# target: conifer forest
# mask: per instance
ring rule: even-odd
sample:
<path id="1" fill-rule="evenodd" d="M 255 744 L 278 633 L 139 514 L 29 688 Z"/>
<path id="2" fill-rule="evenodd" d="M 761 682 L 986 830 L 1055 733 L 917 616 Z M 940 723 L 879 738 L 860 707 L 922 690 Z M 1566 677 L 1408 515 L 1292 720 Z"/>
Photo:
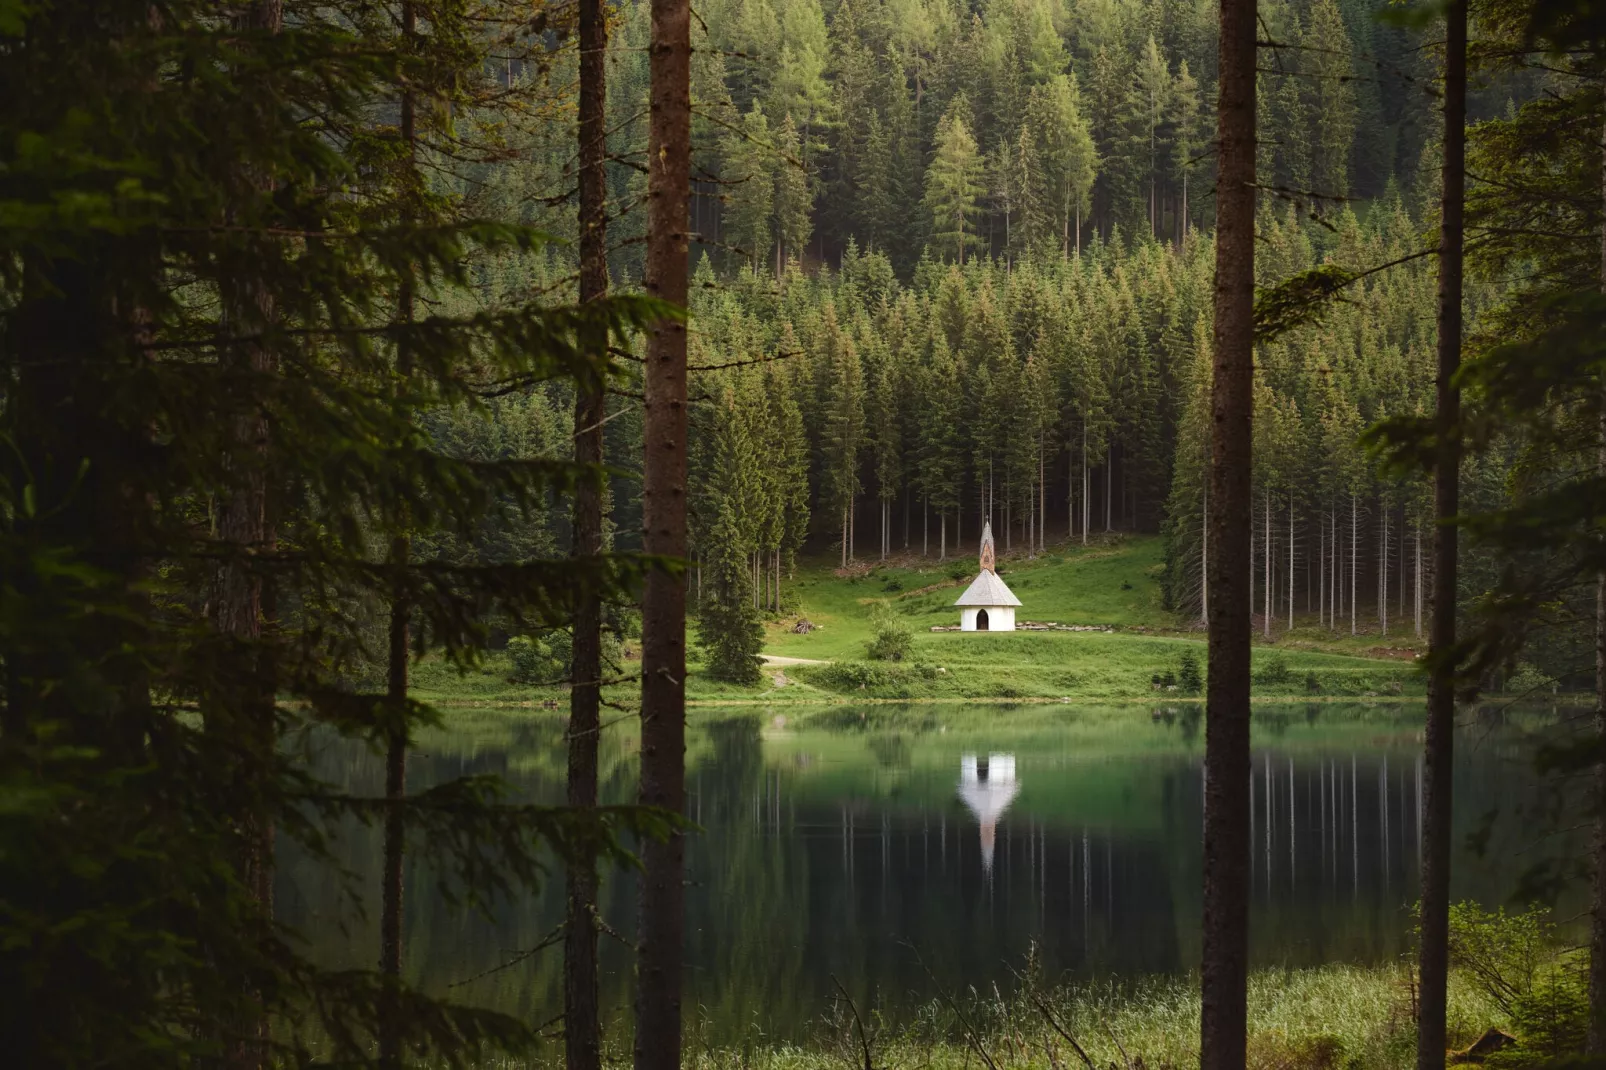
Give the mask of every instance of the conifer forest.
<path id="1" fill-rule="evenodd" d="M 514 1067 L 1025 1068 L 1600 1066 L 1606 1057 L 1606 14 L 1582 0 L 0 0 L 0 1062 L 24 1068 Z"/>

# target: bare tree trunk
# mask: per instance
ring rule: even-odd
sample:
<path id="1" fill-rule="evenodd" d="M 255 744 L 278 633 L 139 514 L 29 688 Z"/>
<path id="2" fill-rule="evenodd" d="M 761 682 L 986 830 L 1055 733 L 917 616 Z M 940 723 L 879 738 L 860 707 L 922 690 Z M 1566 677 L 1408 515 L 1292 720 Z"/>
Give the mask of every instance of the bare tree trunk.
<path id="1" fill-rule="evenodd" d="M 1288 627 L 1290 632 L 1295 628 L 1295 581 L 1296 561 L 1295 538 L 1295 499 L 1290 493 L 1289 510 L 1288 603 Z"/>
<path id="2" fill-rule="evenodd" d="M 1040 436 L 1039 453 L 1038 509 L 1038 537 L 1039 549 L 1046 551 L 1046 450 Z"/>
<path id="3" fill-rule="evenodd" d="M 1209 481 L 1207 473 L 1203 496 L 1202 539 L 1202 554 L 1200 583 L 1201 589 L 1201 625 L 1208 628 L 1209 624 L 1209 540 L 1210 520 L 1209 497 Z"/>
<path id="4" fill-rule="evenodd" d="M 645 289 L 649 295 L 680 308 L 688 306 L 687 207 L 690 189 L 690 0 L 651 0 L 648 219 Z M 676 831 L 663 841 L 644 844 L 640 886 L 634 1064 L 637 1070 L 679 1070 L 681 1053 L 684 916 L 684 836 Z M 647 575 L 643 601 L 640 803 L 679 815 L 685 807 L 685 764 L 686 591 L 682 574 L 656 568 Z M 645 553 L 684 560 L 687 548 L 687 332 L 682 321 L 666 318 L 649 333 L 645 374 L 643 513 Z"/>
<path id="5" fill-rule="evenodd" d="M 1467 27 L 1467 0 L 1452 0 L 1446 10 L 1443 160 L 1438 292 L 1438 356 L 1435 423 L 1435 540 L 1429 694 L 1424 741 L 1424 845 L 1421 869 L 1417 1070 L 1439 1070 L 1445 1065 L 1449 908 L 1457 624 L 1458 532 L 1452 520 L 1459 513 L 1460 397 L 1454 379 L 1459 367 L 1462 338 L 1462 290 Z"/>
<path id="6" fill-rule="evenodd" d="M 580 79 L 578 109 L 580 300 L 583 305 L 604 299 L 609 287 L 606 241 L 606 53 L 608 41 L 606 0 L 579 0 Z M 572 864 L 568 871 L 564 960 L 564 1037 L 566 1070 L 599 1070 L 601 1063 L 601 1029 L 598 986 L 597 870 L 592 860 Z M 570 718 L 568 731 L 567 802 L 572 809 L 588 810 L 597 806 L 602 662 L 602 606 L 594 591 L 582 590 L 573 617 Z M 605 382 L 587 377 L 576 384 L 574 457 L 577 464 L 597 467 L 577 483 L 573 507 L 572 555 L 580 559 L 603 552 L 602 478 L 600 468 L 604 458 Z M 600 365 L 607 359 L 608 332 L 590 329 L 584 343 L 588 355 Z"/>
<path id="7" fill-rule="evenodd" d="M 1380 527 L 1379 605 L 1378 610 L 1381 635 L 1387 638 L 1388 630 L 1387 599 L 1388 590 L 1389 534 L 1389 514 L 1386 504 L 1382 510 L 1382 521 Z"/>
<path id="8" fill-rule="evenodd" d="M 1424 586 L 1423 563 L 1420 521 L 1414 527 L 1414 593 L 1415 635 L 1419 640 L 1422 636 L 1422 623 L 1424 603 Z"/>
<path id="9" fill-rule="evenodd" d="M 400 578 L 391 605 L 388 637 L 387 700 L 395 724 L 387 746 L 385 793 L 386 804 L 382 843 L 381 951 L 380 972 L 385 982 L 384 1001 L 379 1020 L 379 1064 L 382 1070 L 399 1070 L 401 1063 L 401 1012 L 400 987 L 405 831 L 406 768 L 409 737 L 406 719 L 408 676 L 408 634 L 409 608 Z M 392 541 L 391 562 L 398 572 L 406 567 L 410 541 L 402 535 Z"/>
<path id="10" fill-rule="evenodd" d="M 1114 478 L 1114 455 L 1113 448 L 1108 451 L 1104 467 L 1105 471 L 1104 506 L 1105 532 L 1113 531 L 1112 520 L 1112 502 Z"/>
<path id="11" fill-rule="evenodd" d="M 1253 330 L 1256 115 L 1256 0 L 1219 0 L 1218 185 L 1209 524 L 1215 551 L 1208 579 L 1210 596 L 1203 850 L 1203 942 L 1201 972 L 1201 1070 L 1242 1070 L 1246 1062 L 1249 865 L 1248 815 L 1251 768 L 1249 722 L 1251 612 L 1249 584 L 1252 502 Z"/>
<path id="12" fill-rule="evenodd" d="M 1264 541 L 1264 568 L 1265 576 L 1263 597 L 1264 601 L 1263 632 L 1266 638 L 1270 639 L 1272 628 L 1273 582 L 1273 567 L 1272 516 L 1271 495 L 1269 487 L 1265 492 L 1264 521 L 1265 536 Z"/>
<path id="13" fill-rule="evenodd" d="M 1085 547 L 1088 543 L 1091 511 L 1090 486 L 1090 473 L 1088 461 L 1088 449 L 1086 421 L 1084 416 L 1084 422 L 1082 440 L 1082 542 Z"/>
<path id="14" fill-rule="evenodd" d="M 386 985 L 379 1020 L 378 1059 L 381 1070 L 399 1070 L 401 1063 L 401 973 L 405 832 L 406 763 L 410 740 L 407 714 L 409 607 L 402 575 L 410 555 L 410 540 L 405 533 L 393 538 L 390 553 L 391 563 L 398 573 L 392 600 L 388 633 L 387 699 L 393 724 L 386 755 L 385 815 L 382 844 L 382 887 L 380 929 L 381 951 L 380 973 Z M 399 133 L 407 156 L 412 159 L 416 143 L 415 101 L 409 89 L 400 96 Z M 415 6 L 408 0 L 401 9 L 402 48 L 410 50 L 417 32 Z M 403 324 L 414 318 L 414 295 L 410 282 L 404 279 L 400 287 L 398 317 Z M 404 344 L 398 347 L 397 368 L 404 381 L 412 372 L 411 356 Z"/>
<path id="15" fill-rule="evenodd" d="M 1067 544 L 1075 538 L 1075 497 L 1076 467 L 1071 443 L 1067 441 Z"/>
<path id="16" fill-rule="evenodd" d="M 248 648 L 249 677 L 239 681 L 238 699 L 219 713 L 237 724 L 237 739 L 248 749 L 253 765 L 249 775 L 263 786 L 269 780 L 277 743 L 275 658 L 264 640 L 272 627 L 275 614 L 273 583 L 250 565 L 251 559 L 276 549 L 276 530 L 271 515 L 266 465 L 261 463 L 270 443 L 271 427 L 260 411 L 235 417 L 226 464 L 241 464 L 240 481 L 218 510 L 217 539 L 233 553 L 218 569 L 210 599 L 213 628 Z M 240 812 L 238 871 L 265 919 L 273 916 L 274 823 L 261 805 L 250 805 Z M 248 271 L 240 273 L 233 292 L 225 296 L 225 314 L 235 335 L 257 336 L 273 324 L 276 304 L 261 279 Z M 252 1017 L 229 1025 L 224 1064 L 236 1070 L 255 1070 L 268 1064 L 269 1021 L 261 1011 L 262 991 L 254 988 L 248 994 L 260 1010 Z M 223 347 L 219 362 L 242 378 L 275 376 L 279 369 L 278 354 L 258 341 Z M 237 20 L 242 30 L 276 34 L 282 29 L 283 14 L 280 0 L 253 0 Z M 245 180 L 260 192 L 270 188 L 263 175 L 246 173 Z"/>
<path id="17" fill-rule="evenodd" d="M 1352 637 L 1358 633 L 1358 565 L 1359 561 L 1358 550 L 1358 495 L 1351 492 L 1351 522 L 1349 592 L 1349 604 Z"/>
<path id="18" fill-rule="evenodd" d="M 1594 862 L 1588 997 L 1589 1001 L 1589 1020 L 1585 1053 L 1598 1057 L 1606 1053 L 1606 761 L 1597 763 L 1594 772 Z M 1598 738 L 1606 741 L 1606 569 L 1597 575 L 1596 638 L 1596 689 L 1595 726 Z M 1600 394 L 1598 474 L 1606 478 L 1606 381 L 1603 381 Z M 1601 288 L 1606 291 L 1606 223 L 1603 223 L 1601 239 Z M 1602 136 L 1602 197 L 1606 203 L 1606 134 Z"/>

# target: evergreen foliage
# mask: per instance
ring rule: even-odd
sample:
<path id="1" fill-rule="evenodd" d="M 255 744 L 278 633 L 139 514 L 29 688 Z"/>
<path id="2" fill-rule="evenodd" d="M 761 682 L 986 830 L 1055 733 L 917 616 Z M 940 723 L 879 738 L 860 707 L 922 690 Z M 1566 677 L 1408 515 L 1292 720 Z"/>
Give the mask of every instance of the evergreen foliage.
<path id="1" fill-rule="evenodd" d="M 758 682 L 760 675 L 758 654 L 763 645 L 763 632 L 753 600 L 753 590 L 748 563 L 740 549 L 733 512 L 728 504 L 722 507 L 713 529 L 712 552 L 703 567 L 703 593 L 698 624 L 699 640 L 704 650 L 704 664 L 709 675 L 717 680 L 744 685 Z"/>

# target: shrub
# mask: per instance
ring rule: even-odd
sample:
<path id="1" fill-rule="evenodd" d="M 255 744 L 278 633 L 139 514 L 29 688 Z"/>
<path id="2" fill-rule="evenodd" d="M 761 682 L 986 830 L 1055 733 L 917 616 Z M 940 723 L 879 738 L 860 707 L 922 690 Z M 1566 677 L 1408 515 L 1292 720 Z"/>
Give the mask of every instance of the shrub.
<path id="1" fill-rule="evenodd" d="M 1177 675 L 1178 685 L 1183 691 L 1192 694 L 1196 694 L 1203 690 L 1204 682 L 1203 676 L 1197 656 L 1191 650 L 1182 654 L 1179 671 Z"/>
<path id="2" fill-rule="evenodd" d="M 1515 671 L 1506 681 L 1504 689 L 1507 693 L 1520 694 L 1550 694 L 1558 690 L 1559 685 L 1556 679 L 1544 673 L 1530 663 L 1520 663 Z"/>
<path id="3" fill-rule="evenodd" d="M 1465 971 L 1475 985 L 1496 1005 L 1515 1019 L 1517 1002 L 1530 994 L 1538 977 L 1556 960 L 1553 927 L 1540 907 L 1521 913 L 1507 913 L 1503 908 L 1489 913 L 1472 901 L 1453 904 L 1450 911 L 1449 950 L 1451 964 Z"/>
<path id="4" fill-rule="evenodd" d="M 956 581 L 963 580 L 969 577 L 971 573 L 967 565 L 962 563 L 957 563 L 950 566 L 947 571 L 948 578 Z"/>
<path id="5" fill-rule="evenodd" d="M 1292 675 L 1286 660 L 1281 653 L 1273 655 L 1263 663 L 1261 670 L 1256 675 L 1256 682 L 1271 685 L 1280 685 L 1288 683 L 1291 679 Z"/>
<path id="6" fill-rule="evenodd" d="M 1305 689 L 1307 693 L 1316 694 L 1322 692 L 1322 687 L 1318 678 L 1313 670 L 1307 672 L 1305 680 Z"/>
<path id="7" fill-rule="evenodd" d="M 534 685 L 556 683 L 566 676 L 571 656 L 571 637 L 567 631 L 554 631 L 539 637 L 520 635 L 508 639 L 507 650 L 512 668 L 510 678 L 516 683 Z"/>
<path id="8" fill-rule="evenodd" d="M 906 621 L 883 601 L 876 603 L 872 610 L 873 639 L 867 644 L 867 655 L 871 660 L 884 661 L 903 661 L 908 657 L 911 645 L 911 631 Z"/>

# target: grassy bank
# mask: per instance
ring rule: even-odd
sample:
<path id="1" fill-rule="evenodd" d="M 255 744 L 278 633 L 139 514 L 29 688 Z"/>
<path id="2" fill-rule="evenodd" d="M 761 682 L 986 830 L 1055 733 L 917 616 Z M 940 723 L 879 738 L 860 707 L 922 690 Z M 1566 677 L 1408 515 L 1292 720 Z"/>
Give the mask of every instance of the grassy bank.
<path id="1" fill-rule="evenodd" d="M 865 1038 L 871 1066 L 983 1070 L 989 1063 L 998 1070 L 1075 1070 L 1085 1065 L 1066 1037 L 1072 1037 L 1097 1067 L 1181 1068 L 1198 1064 L 1199 992 L 1197 978 L 1166 978 L 1125 985 L 1095 984 L 1040 989 L 1025 985 L 1012 993 L 964 991 L 929 1004 L 906 1028 L 882 1028 L 874 1007 L 841 1005 L 823 1012 L 815 1036 L 802 1044 L 770 1044 L 758 1033 L 741 1046 L 712 1046 L 701 1037 L 695 1023 L 688 1031 L 684 1066 L 757 1070 L 834 1070 L 866 1066 Z M 1404 968 L 1333 965 L 1305 970 L 1272 969 L 1255 972 L 1250 981 L 1248 1067 L 1258 1070 L 1377 1070 L 1409 1066 L 1415 1057 L 1410 985 Z M 1510 1023 L 1459 976 L 1452 981 L 1449 1014 L 1451 1044 L 1458 1048 L 1469 1044 L 1486 1028 Z M 561 1065 L 561 1051 L 555 1048 L 544 1062 L 493 1064 L 500 1068 Z M 629 1051 L 621 1046 L 609 1049 L 607 1062 L 627 1066 Z M 862 1034 L 854 1018 L 855 1009 L 865 1024 Z"/>
<path id="2" fill-rule="evenodd" d="M 1032 558 L 1014 554 L 1001 560 L 1001 572 L 1021 600 L 1020 621 L 1044 621 L 1094 630 L 978 634 L 930 630 L 958 623 L 953 603 L 976 572 L 971 554 L 947 560 L 900 558 L 883 565 L 837 570 L 834 561 L 807 561 L 785 588 L 788 611 L 766 623 L 765 654 L 819 664 L 770 665 L 757 686 L 743 687 L 716 682 L 703 673 L 694 642 L 687 693 L 693 703 L 810 703 L 869 700 L 1184 700 L 1198 696 L 1180 678 L 1184 655 L 1205 662 L 1203 632 L 1182 626 L 1161 602 L 1162 543 L 1158 537 L 1115 537 L 1088 547 L 1072 544 Z M 1258 641 L 1254 652 L 1255 694 L 1270 699 L 1419 697 L 1423 692 L 1410 647 L 1379 636 L 1350 637 L 1303 625 L 1292 633 L 1274 629 L 1274 642 Z M 562 688 L 515 684 L 505 655 L 492 655 L 483 670 L 463 676 L 426 664 L 416 674 L 415 691 L 435 702 L 509 704 L 567 702 Z M 870 661 L 866 650 L 874 636 L 873 614 L 884 606 L 912 633 L 908 655 L 900 661 Z M 626 643 L 625 675 L 634 672 L 639 643 Z M 635 685 L 622 684 L 616 690 L 622 699 Z"/>

